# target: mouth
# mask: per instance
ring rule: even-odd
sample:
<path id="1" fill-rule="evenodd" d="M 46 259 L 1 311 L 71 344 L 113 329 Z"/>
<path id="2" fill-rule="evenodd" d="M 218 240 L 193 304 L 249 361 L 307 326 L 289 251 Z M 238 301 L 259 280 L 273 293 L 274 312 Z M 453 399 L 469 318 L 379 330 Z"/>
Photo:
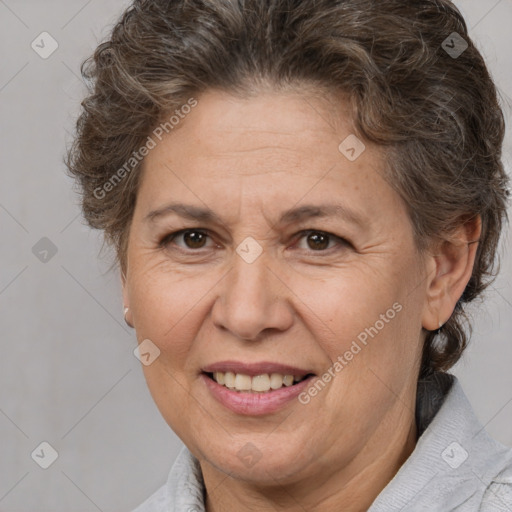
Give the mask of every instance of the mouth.
<path id="1" fill-rule="evenodd" d="M 217 371 L 213 372 L 203 372 L 208 378 L 214 381 L 218 384 L 232 391 L 236 391 L 242 393 L 253 393 L 257 394 L 266 393 L 278 390 L 284 387 L 292 387 L 315 375 L 312 373 L 305 373 L 301 372 L 296 374 L 289 373 L 285 374 L 275 372 L 269 373 L 263 373 L 251 376 L 246 373 L 236 373 L 232 371 Z"/>
<path id="2" fill-rule="evenodd" d="M 246 363 L 234 360 L 229 361 L 221 361 L 202 368 L 201 377 L 211 397 L 226 408 L 239 415 L 258 416 L 277 413 L 283 408 L 294 403 L 296 398 L 311 382 L 317 376 L 313 372 L 293 366 L 270 362 Z"/>
<path id="3" fill-rule="evenodd" d="M 293 388 L 307 379 L 316 375 L 311 371 L 293 366 L 267 361 L 247 363 L 238 361 L 228 360 L 230 361 L 221 361 L 214 363 L 202 368 L 202 372 L 205 377 L 211 381 L 228 390 L 245 394 L 271 394 L 283 388 Z"/>

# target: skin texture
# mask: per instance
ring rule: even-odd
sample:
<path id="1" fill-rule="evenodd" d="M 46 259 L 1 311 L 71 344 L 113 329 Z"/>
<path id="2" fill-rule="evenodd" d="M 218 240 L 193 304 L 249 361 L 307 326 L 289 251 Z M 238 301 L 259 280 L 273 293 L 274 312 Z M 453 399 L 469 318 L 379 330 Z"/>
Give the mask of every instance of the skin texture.
<path id="1" fill-rule="evenodd" d="M 149 389 L 164 419 L 200 461 L 207 488 L 207 511 L 248 510 L 325 511 L 365 511 L 414 449 L 417 435 L 413 412 L 424 331 L 436 329 L 449 318 L 471 275 L 477 243 L 467 244 L 479 236 L 479 220 L 463 225 L 448 242 L 436 245 L 431 253 L 420 254 L 414 242 L 412 226 L 404 203 L 383 177 L 384 157 L 380 149 L 366 142 L 366 150 L 352 163 L 337 149 L 341 141 L 354 132 L 344 98 L 321 98 L 309 93 L 265 92 L 245 100 L 217 91 L 209 91 L 198 97 L 198 106 L 147 155 L 129 236 L 126 277 L 122 276 L 124 303 L 129 309 L 127 319 L 135 326 L 138 342 L 148 338 L 160 349 L 160 356 L 150 366 L 143 366 Z M 275 413 L 252 418 L 231 412 L 213 398 L 200 377 L 202 366 L 226 359 L 247 362 L 272 361 L 304 368 L 321 377 L 350 347 L 354 339 L 397 303 L 403 307 L 307 405 L 294 400 Z M 361 217 L 360 225 L 340 216 L 307 219 L 298 223 L 279 224 L 278 220 L 283 211 L 306 204 L 322 205 L 337 202 Z M 223 221 L 219 223 L 196 221 L 170 214 L 144 220 L 149 213 L 175 201 L 212 209 Z M 254 238 L 263 249 L 260 257 L 248 264 L 235 250 L 248 237 Z M 250 468 L 236 455 L 248 442 L 255 446 L 262 457 Z M 184 229 L 208 231 L 202 240 L 181 235 L 161 247 L 159 242 L 171 233 Z M 318 241 L 304 229 L 335 235 Z"/>

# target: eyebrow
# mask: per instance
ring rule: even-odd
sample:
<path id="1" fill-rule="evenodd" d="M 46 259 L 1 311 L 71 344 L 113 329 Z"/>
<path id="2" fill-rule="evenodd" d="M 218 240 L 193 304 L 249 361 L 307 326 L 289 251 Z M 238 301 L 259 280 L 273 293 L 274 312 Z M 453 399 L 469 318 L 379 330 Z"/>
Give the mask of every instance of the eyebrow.
<path id="1" fill-rule="evenodd" d="M 296 223 L 313 218 L 342 217 L 352 223 L 362 226 L 366 223 L 361 214 L 352 210 L 341 204 L 326 204 L 318 205 L 309 204 L 284 211 L 277 223 L 283 225 Z M 177 202 L 173 202 L 162 207 L 151 211 L 143 218 L 147 222 L 153 222 L 159 218 L 170 214 L 174 214 L 187 219 L 207 223 L 227 224 L 213 211 L 206 207 L 200 207 Z"/>

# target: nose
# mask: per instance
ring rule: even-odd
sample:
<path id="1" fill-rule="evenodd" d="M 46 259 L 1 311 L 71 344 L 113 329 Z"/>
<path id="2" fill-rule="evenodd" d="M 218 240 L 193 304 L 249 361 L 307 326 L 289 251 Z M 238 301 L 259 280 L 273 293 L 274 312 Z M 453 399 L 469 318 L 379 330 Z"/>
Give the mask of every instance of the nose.
<path id="1" fill-rule="evenodd" d="M 217 285 L 221 287 L 212 310 L 212 319 L 216 327 L 230 332 L 237 338 L 249 341 L 259 341 L 272 330 L 284 331 L 292 326 L 293 320 L 292 304 L 290 298 L 293 294 L 281 279 L 278 272 L 272 268 L 271 263 L 262 255 L 252 263 L 245 262 L 236 252 L 233 257 L 233 267 L 226 277 Z"/>

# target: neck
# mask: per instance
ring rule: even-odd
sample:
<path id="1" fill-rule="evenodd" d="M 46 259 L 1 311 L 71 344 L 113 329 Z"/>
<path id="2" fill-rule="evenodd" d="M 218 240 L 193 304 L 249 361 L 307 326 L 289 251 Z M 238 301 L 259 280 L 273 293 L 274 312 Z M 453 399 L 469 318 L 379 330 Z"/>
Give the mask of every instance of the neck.
<path id="1" fill-rule="evenodd" d="M 255 485 L 226 475 L 209 464 L 201 463 L 207 496 L 206 501 L 206 512 L 225 512 L 235 510 L 242 512 L 256 510 L 263 512 L 302 512 L 306 509 L 310 512 L 339 512 L 341 504 L 344 512 L 366 512 L 376 498 L 394 476 L 413 451 L 416 444 L 417 433 L 414 415 L 409 409 L 406 418 L 402 416 L 400 424 L 388 421 L 389 428 L 384 432 L 379 429 L 361 452 L 347 465 L 334 469 L 332 461 L 316 467 L 313 476 L 301 478 L 291 483 L 276 482 L 271 485 Z"/>

